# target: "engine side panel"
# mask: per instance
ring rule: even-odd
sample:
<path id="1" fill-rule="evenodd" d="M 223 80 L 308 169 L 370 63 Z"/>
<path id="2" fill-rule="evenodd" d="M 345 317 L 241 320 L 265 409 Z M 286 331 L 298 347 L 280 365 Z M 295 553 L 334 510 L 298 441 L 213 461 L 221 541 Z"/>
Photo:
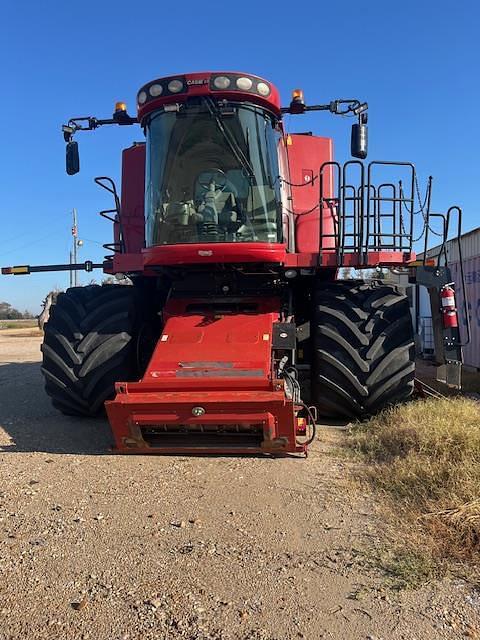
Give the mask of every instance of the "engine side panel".
<path id="1" fill-rule="evenodd" d="M 323 163 L 333 161 L 333 141 L 329 138 L 297 134 L 290 134 L 287 139 L 287 149 L 292 187 L 293 209 L 296 219 L 296 249 L 298 253 L 319 253 L 319 202 L 320 190 L 319 169 Z M 334 194 L 333 172 L 331 167 L 326 167 L 323 172 L 323 189 L 324 197 L 332 198 Z M 323 224 L 323 235 L 333 234 L 334 228 L 333 210 L 325 206 L 322 210 Z M 326 237 L 321 244 L 323 249 L 335 248 L 335 239 Z"/>
<path id="2" fill-rule="evenodd" d="M 140 253 L 145 243 L 144 199 L 145 185 L 145 143 L 136 143 L 132 146 L 122 151 L 122 177 L 121 200 L 121 212 L 123 232 L 126 253 Z"/>

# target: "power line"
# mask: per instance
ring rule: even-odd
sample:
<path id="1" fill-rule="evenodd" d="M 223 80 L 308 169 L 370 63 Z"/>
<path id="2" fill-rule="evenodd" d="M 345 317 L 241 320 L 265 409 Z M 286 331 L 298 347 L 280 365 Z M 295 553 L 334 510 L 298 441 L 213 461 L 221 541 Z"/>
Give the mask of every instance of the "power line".
<path id="1" fill-rule="evenodd" d="M 17 247 L 4 252 L 1 252 L 0 256 L 8 255 L 17 251 L 28 247 L 38 243 L 46 239 L 52 235 L 52 234 L 51 230 L 49 233 L 39 238 L 36 238 L 30 242 L 24 244 Z"/>

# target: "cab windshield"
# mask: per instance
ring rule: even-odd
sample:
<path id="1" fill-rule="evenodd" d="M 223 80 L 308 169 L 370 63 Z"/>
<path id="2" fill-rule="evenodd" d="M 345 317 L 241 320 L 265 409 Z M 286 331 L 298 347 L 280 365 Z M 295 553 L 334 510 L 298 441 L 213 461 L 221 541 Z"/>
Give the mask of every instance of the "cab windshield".
<path id="1" fill-rule="evenodd" d="M 146 213 L 146 246 L 184 243 L 227 242 L 264 242 L 273 243 L 282 241 L 281 198 L 278 162 L 278 146 L 281 133 L 272 115 L 257 106 L 247 103 L 224 103 L 220 106 L 210 98 L 203 98 L 196 102 L 172 106 L 153 114 L 147 126 Z"/>

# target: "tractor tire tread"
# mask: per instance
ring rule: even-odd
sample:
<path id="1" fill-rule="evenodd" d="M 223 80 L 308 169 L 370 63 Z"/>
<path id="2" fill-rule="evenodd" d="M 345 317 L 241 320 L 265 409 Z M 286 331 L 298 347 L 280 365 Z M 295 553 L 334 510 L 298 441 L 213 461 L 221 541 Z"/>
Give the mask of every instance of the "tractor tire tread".
<path id="1" fill-rule="evenodd" d="M 319 281 L 315 291 L 312 324 L 313 358 L 312 367 L 312 400 L 323 417 L 353 419 L 366 417 L 398 401 L 407 399 L 412 394 L 415 371 L 413 330 L 408 301 L 401 289 L 395 285 L 378 282 L 345 281 L 326 284 Z"/>
<path id="2" fill-rule="evenodd" d="M 42 372 L 45 378 L 45 388 L 55 407 L 67 415 L 95 416 L 102 410 L 104 402 L 115 395 L 115 381 L 127 381 L 135 378 L 134 349 L 138 301 L 135 287 L 115 285 L 91 285 L 84 287 L 74 287 L 59 295 L 56 302 L 52 307 L 49 320 L 45 327 L 44 343 L 41 348 L 43 355 Z"/>

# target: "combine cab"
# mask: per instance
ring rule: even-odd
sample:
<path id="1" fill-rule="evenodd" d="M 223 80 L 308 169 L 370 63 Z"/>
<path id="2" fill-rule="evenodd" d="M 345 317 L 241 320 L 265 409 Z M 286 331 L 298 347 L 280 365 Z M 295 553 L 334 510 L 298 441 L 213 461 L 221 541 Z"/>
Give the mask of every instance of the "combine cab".
<path id="1" fill-rule="evenodd" d="M 106 409 L 118 451 L 126 453 L 305 453 L 314 435 L 317 417 L 358 419 L 411 396 L 415 384 L 414 339 L 408 299 L 395 284 L 341 278 L 346 268 L 410 270 L 412 280 L 429 287 L 445 321 L 440 325 L 449 383 L 459 383 L 461 355 L 457 313 L 449 269 L 440 256 L 436 264 L 416 261 L 412 244 L 419 231 L 426 244 L 431 226 L 440 222 L 446 240 L 452 215 L 462 213 L 456 206 L 445 215 L 430 213 L 431 180 L 424 205 L 417 202 L 418 184 L 414 166 L 410 163 L 362 162 L 367 157 L 367 104 L 356 100 L 336 100 L 324 105 L 305 106 L 302 92 L 295 91 L 289 107 L 281 108 L 278 91 L 267 81 L 249 74 L 208 72 L 156 79 L 140 89 L 137 98 L 137 117 L 129 116 L 124 103 L 117 103 L 113 118 L 102 120 L 92 117 L 72 119 L 62 128 L 67 145 L 67 172 L 74 175 L 79 169 L 78 145 L 73 136 L 80 130 L 92 130 L 107 124 L 140 125 L 147 139 L 123 151 L 121 195 L 108 177 L 95 180 L 113 195 L 113 209 L 100 213 L 113 223 L 113 238 L 103 264 L 73 264 L 73 269 L 101 269 L 108 274 L 128 276 L 128 285 L 74 287 L 59 295 L 44 331 L 43 370 L 47 391 L 55 407 L 67 415 L 94 416 Z M 332 140 L 307 134 L 286 134 L 282 114 L 301 114 L 312 110 L 356 117 L 352 130 L 352 160 L 342 165 L 334 161 Z M 72 265 L 6 267 L 2 273 L 32 273 L 36 271 L 71 269 Z"/>

